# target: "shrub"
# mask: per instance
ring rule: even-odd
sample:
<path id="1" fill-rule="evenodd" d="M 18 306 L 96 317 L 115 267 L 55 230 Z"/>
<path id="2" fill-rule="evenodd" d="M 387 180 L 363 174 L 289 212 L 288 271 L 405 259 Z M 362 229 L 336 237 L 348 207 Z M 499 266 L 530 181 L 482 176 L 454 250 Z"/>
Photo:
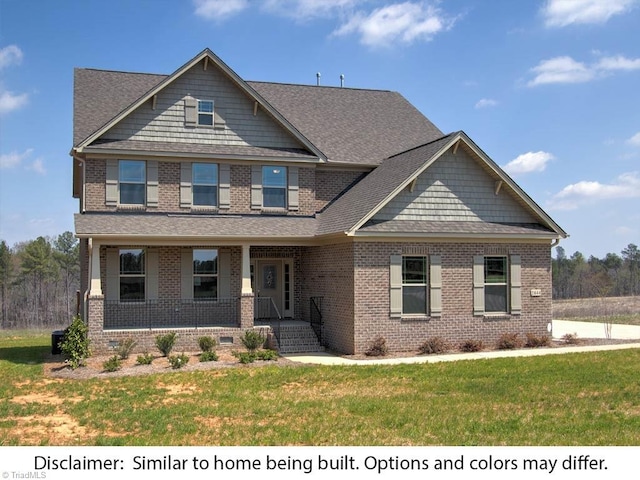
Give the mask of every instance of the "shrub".
<path id="1" fill-rule="evenodd" d="M 202 362 L 216 361 L 218 360 L 218 356 L 216 352 L 212 351 L 204 351 L 200 354 L 199 359 L 199 361 Z"/>
<path id="2" fill-rule="evenodd" d="M 252 363 L 256 360 L 257 356 L 257 354 L 253 351 L 245 352 L 241 352 L 233 351 L 232 354 L 238 359 L 241 364 L 245 364 Z"/>
<path id="3" fill-rule="evenodd" d="M 267 349 L 256 352 L 256 355 L 258 360 L 267 361 L 278 360 L 278 352 L 274 350 L 270 349 Z"/>
<path id="4" fill-rule="evenodd" d="M 463 352 L 476 352 L 480 351 L 484 349 L 484 345 L 482 341 L 480 340 L 467 340 L 460 344 L 459 350 Z"/>
<path id="5" fill-rule="evenodd" d="M 365 352 L 365 355 L 370 356 L 385 356 L 388 352 L 388 348 L 386 344 L 386 340 L 382 337 L 379 337 L 374 340 L 369 347 Z"/>
<path id="6" fill-rule="evenodd" d="M 139 365 L 150 365 L 152 362 L 154 358 L 150 353 L 146 352 L 138 356 L 136 362 Z"/>
<path id="7" fill-rule="evenodd" d="M 576 345 L 580 343 L 580 339 L 579 341 L 578 336 L 576 333 L 566 333 L 562 338 L 562 339 L 565 344 L 572 345 Z"/>
<path id="8" fill-rule="evenodd" d="M 198 338 L 198 345 L 202 352 L 211 352 L 213 349 L 217 344 L 216 340 L 210 336 L 204 336 Z"/>
<path id="9" fill-rule="evenodd" d="M 110 357 L 107 361 L 103 362 L 103 369 L 107 372 L 114 372 L 120 369 L 122 365 L 122 361 L 120 357 L 117 355 L 113 355 L 115 356 Z"/>
<path id="10" fill-rule="evenodd" d="M 172 350 L 177 338 L 177 334 L 175 332 L 171 332 L 164 335 L 160 335 L 156 336 L 155 342 L 156 346 L 165 358 L 170 354 Z"/>
<path id="11" fill-rule="evenodd" d="M 71 368 L 75 369 L 85 364 L 85 360 L 89 357 L 90 353 L 89 348 L 88 327 L 79 316 L 75 316 L 70 326 L 65 329 L 62 340 L 59 344 L 60 350 L 65 356 Z"/>
<path id="12" fill-rule="evenodd" d="M 505 333 L 500 336 L 496 345 L 499 350 L 509 350 L 518 349 L 523 347 L 524 343 L 519 337 L 517 333 Z"/>
<path id="13" fill-rule="evenodd" d="M 137 342 L 132 338 L 127 338 L 122 341 L 118 347 L 117 352 L 119 358 L 123 360 L 129 358 L 130 354 L 137 344 Z"/>
<path id="14" fill-rule="evenodd" d="M 544 335 L 538 336 L 532 333 L 526 333 L 525 347 L 531 348 L 535 348 L 549 346 L 551 343 L 551 337 L 548 335 Z"/>
<path id="15" fill-rule="evenodd" d="M 433 337 L 426 340 L 419 348 L 419 352 L 422 354 L 438 354 L 447 352 L 450 348 L 450 345 L 441 337 Z"/>
<path id="16" fill-rule="evenodd" d="M 245 347 L 250 352 L 254 352 L 263 345 L 265 341 L 265 337 L 261 331 L 253 329 L 254 330 L 246 330 L 244 334 L 241 338 L 241 341 Z"/>
<path id="17" fill-rule="evenodd" d="M 183 367 L 189 362 L 189 357 L 185 354 L 183 353 L 179 355 L 172 355 L 168 357 L 168 361 L 172 368 L 175 369 L 179 369 Z"/>

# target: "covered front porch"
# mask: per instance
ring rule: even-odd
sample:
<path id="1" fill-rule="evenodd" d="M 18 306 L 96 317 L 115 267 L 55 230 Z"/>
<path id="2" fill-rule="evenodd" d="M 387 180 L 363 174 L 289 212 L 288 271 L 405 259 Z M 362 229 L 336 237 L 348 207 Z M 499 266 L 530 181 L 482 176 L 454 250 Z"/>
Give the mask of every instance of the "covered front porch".
<path id="1" fill-rule="evenodd" d="M 240 344 L 239 338 L 247 329 L 260 328 L 271 334 L 280 345 L 282 331 L 302 321 L 309 327 L 309 298 L 303 298 L 301 263 L 303 246 L 281 246 L 208 244 L 200 241 L 196 244 L 164 245 L 109 242 L 98 242 L 90 238 L 86 245 L 88 264 L 88 289 L 85 297 L 84 316 L 89 326 L 89 334 L 98 350 L 120 339 L 128 337 L 147 338 L 143 343 L 147 345 L 158 332 L 172 330 L 184 337 L 211 335 L 218 338 L 220 343 Z M 320 312 L 316 307 L 315 317 L 319 334 Z"/>

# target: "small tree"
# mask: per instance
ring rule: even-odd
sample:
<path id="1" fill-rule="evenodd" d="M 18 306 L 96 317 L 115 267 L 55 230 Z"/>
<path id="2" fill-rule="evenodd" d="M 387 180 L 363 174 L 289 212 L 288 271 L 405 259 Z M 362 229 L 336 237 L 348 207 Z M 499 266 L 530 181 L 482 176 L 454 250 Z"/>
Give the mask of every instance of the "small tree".
<path id="1" fill-rule="evenodd" d="M 80 317 L 76 316 L 69 327 L 64 331 L 63 338 L 59 345 L 61 351 L 66 358 L 72 370 L 84 365 L 86 358 L 90 356 L 88 333 L 88 327 Z"/>

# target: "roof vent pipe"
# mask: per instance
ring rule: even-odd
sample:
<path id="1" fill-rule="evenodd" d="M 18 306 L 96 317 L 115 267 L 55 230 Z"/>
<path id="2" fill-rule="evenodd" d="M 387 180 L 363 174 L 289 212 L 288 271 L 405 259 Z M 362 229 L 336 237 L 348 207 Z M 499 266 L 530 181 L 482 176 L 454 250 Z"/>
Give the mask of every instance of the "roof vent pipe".
<path id="1" fill-rule="evenodd" d="M 340 77 L 340 86 L 341 88 L 344 87 L 344 78 L 345 78 L 344 74 L 341 74 Z"/>
<path id="2" fill-rule="evenodd" d="M 317 86 L 319 86 L 320 85 L 320 81 L 321 73 L 319 72 L 316 73 L 317 81 Z"/>

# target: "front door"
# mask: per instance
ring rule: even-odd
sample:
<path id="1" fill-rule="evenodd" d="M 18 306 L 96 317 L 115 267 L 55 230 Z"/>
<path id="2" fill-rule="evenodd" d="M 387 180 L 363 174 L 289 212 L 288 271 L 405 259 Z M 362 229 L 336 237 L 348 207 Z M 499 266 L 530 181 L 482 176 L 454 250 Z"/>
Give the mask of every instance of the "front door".
<path id="1" fill-rule="evenodd" d="M 284 307 L 283 303 L 284 295 L 284 291 L 283 286 L 284 282 L 283 275 L 283 264 L 282 260 L 259 260 L 257 263 L 257 270 L 255 292 L 258 297 L 268 297 L 272 298 L 280 314 L 284 316 Z"/>

